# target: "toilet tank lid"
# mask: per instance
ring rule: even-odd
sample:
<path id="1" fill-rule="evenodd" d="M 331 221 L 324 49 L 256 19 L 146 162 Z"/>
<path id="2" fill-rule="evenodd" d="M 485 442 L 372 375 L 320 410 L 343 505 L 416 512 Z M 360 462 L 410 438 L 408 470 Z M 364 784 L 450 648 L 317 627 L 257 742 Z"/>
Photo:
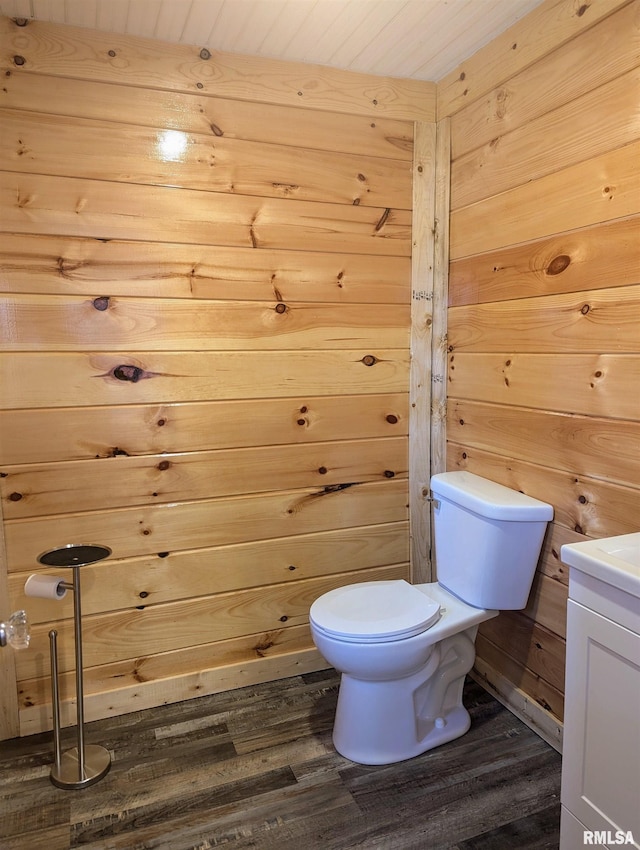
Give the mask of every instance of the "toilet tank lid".
<path id="1" fill-rule="evenodd" d="M 481 516 L 488 518 L 509 521 L 550 521 L 553 517 L 553 506 L 502 485 L 466 471 L 453 471 L 434 475 L 431 479 L 431 490 L 437 496 L 459 505 Z"/>

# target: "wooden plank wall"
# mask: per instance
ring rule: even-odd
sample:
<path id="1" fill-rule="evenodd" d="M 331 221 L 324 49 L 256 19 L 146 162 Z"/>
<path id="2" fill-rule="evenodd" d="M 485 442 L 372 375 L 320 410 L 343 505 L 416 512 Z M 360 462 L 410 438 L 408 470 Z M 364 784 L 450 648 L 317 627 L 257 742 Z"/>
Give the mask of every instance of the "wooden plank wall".
<path id="1" fill-rule="evenodd" d="M 526 611 L 503 614 L 480 629 L 477 674 L 558 742 L 563 711 L 567 570 L 558 560 L 562 543 L 637 531 L 640 513 L 640 131 L 639 2 L 547 2 L 438 85 L 438 118 L 450 116 L 452 140 L 447 447 L 448 469 L 467 469 L 554 504 L 555 511 Z"/>
<path id="2" fill-rule="evenodd" d="M 114 557 L 82 571 L 86 715 L 88 720 L 326 666 L 309 639 L 308 608 L 315 597 L 342 583 L 409 576 L 408 441 L 414 123 L 435 120 L 435 85 L 385 79 L 220 54 L 117 35 L 33 22 L 24 28 L 4 18 L 0 24 L 2 49 L 0 213 L 2 311 L 0 485 L 4 519 L 6 608 L 27 608 L 34 633 L 29 651 L 4 654 L 3 737 L 51 727 L 47 635 L 53 624 L 59 632 L 64 724 L 72 721 L 72 601 L 24 599 L 23 586 L 43 550 L 75 542 L 107 544 Z"/>

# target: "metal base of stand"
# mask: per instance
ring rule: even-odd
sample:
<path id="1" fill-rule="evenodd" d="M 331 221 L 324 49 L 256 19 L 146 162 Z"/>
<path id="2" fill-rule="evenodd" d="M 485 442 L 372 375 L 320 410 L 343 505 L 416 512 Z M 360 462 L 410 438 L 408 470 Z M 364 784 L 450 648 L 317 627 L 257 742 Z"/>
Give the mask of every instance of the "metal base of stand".
<path id="1" fill-rule="evenodd" d="M 78 749 L 75 747 L 63 753 L 59 767 L 54 765 L 50 774 L 51 781 L 57 788 L 77 790 L 91 785 L 102 779 L 109 771 L 111 764 L 110 753 L 103 747 L 96 745 L 86 745 L 84 763 L 84 778 L 79 779 L 79 772 Z"/>

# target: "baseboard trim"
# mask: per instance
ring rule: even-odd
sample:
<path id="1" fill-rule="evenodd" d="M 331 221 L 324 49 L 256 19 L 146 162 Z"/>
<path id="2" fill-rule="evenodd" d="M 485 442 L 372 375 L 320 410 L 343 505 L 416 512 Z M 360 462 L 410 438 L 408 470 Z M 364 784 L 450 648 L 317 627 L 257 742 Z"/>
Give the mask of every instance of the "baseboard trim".
<path id="1" fill-rule="evenodd" d="M 476 658 L 475 666 L 470 674 L 471 678 L 490 693 L 510 711 L 557 751 L 562 754 L 563 730 L 563 724 L 553 715 L 540 706 L 501 674 L 480 659 Z"/>

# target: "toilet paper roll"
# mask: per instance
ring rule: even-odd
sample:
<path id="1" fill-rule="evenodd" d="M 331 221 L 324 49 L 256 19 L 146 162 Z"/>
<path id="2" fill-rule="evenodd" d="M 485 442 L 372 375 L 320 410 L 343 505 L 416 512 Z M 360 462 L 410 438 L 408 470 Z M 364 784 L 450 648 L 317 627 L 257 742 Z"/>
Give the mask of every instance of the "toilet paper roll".
<path id="1" fill-rule="evenodd" d="M 66 595 L 67 589 L 61 585 L 65 584 L 65 579 L 55 576 L 32 574 L 25 583 L 24 590 L 26 596 L 60 600 Z"/>

